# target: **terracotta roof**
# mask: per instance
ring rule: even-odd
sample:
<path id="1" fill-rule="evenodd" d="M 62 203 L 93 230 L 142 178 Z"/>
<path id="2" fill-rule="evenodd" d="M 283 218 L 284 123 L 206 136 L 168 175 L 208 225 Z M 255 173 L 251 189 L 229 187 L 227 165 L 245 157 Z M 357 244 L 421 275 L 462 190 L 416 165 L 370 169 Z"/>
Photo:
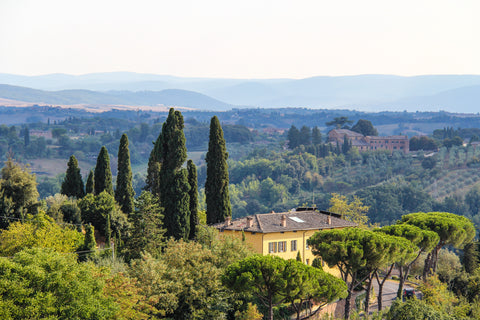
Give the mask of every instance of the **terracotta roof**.
<path id="1" fill-rule="evenodd" d="M 228 227 L 225 222 L 211 225 L 221 230 L 226 230 L 245 231 L 263 233 L 270 233 L 286 231 L 315 230 L 336 228 L 351 227 L 357 226 L 355 223 L 339 218 L 337 214 L 331 214 L 324 212 L 320 212 L 313 210 L 307 211 L 294 211 L 279 213 L 257 214 L 232 220 Z M 286 218 L 286 227 L 282 226 L 281 221 L 284 214 Z M 252 218 L 252 227 L 247 227 L 247 218 Z M 331 223 L 328 225 L 328 218 L 330 218 Z"/>
<path id="2" fill-rule="evenodd" d="M 363 137 L 363 135 L 359 133 L 346 129 L 333 129 L 330 131 L 341 135 L 354 136 Z"/>

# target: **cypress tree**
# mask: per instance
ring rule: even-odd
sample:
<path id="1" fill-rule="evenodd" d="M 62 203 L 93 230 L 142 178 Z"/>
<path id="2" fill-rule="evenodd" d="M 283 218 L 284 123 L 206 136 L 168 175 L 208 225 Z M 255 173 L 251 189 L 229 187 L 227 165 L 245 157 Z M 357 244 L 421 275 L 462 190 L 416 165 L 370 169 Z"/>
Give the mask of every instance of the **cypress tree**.
<path id="1" fill-rule="evenodd" d="M 322 143 L 322 136 L 320 130 L 316 125 L 312 130 L 312 144 L 317 145 Z"/>
<path id="2" fill-rule="evenodd" d="M 211 224 L 225 221 L 226 216 L 231 216 L 231 208 L 228 188 L 229 184 L 228 166 L 227 162 L 228 154 L 226 150 L 226 145 L 219 119 L 215 116 L 211 119 L 209 139 L 209 147 L 206 155 L 207 173 L 205 186 L 206 204 L 207 223 Z"/>
<path id="3" fill-rule="evenodd" d="M 115 191 L 115 198 L 117 202 L 120 206 L 123 212 L 127 214 L 131 214 L 134 210 L 134 202 L 133 202 L 135 193 L 133 188 L 132 181 L 132 173 L 130 160 L 129 143 L 127 135 L 123 134 L 121 138 L 118 153 L 118 166 L 117 183 L 117 187 Z"/>
<path id="4" fill-rule="evenodd" d="M 94 228 L 91 224 L 87 224 L 85 228 L 84 245 L 82 246 L 80 251 L 88 251 L 80 253 L 79 258 L 80 261 L 86 261 L 93 258 L 95 256 L 96 244 L 95 238 L 94 235 Z"/>
<path id="5" fill-rule="evenodd" d="M 102 191 L 106 191 L 112 195 L 114 194 L 113 190 L 112 177 L 110 166 L 110 159 L 106 147 L 103 145 L 98 156 L 94 174 L 94 190 L 96 195 L 99 195 Z"/>
<path id="6" fill-rule="evenodd" d="M 183 130 L 184 124 L 182 113 L 171 108 L 168 117 L 162 127 L 162 132 L 160 136 L 160 143 L 159 150 L 161 154 L 160 160 L 161 164 L 159 175 L 159 187 L 161 204 L 164 209 L 164 225 L 166 229 L 166 237 L 172 236 L 176 239 L 188 239 L 190 228 L 190 201 L 189 196 L 190 186 L 188 180 L 188 173 L 186 169 L 181 169 L 187 157 L 186 140 Z"/>
<path id="7" fill-rule="evenodd" d="M 92 170 L 90 170 L 86 183 L 85 189 L 85 193 L 88 194 L 93 194 L 94 190 L 94 171 Z"/>
<path id="8" fill-rule="evenodd" d="M 188 181 L 190 186 L 190 190 L 189 194 L 190 198 L 190 203 L 189 207 L 190 211 L 190 230 L 189 239 L 196 239 L 196 234 L 198 222 L 198 193 L 197 174 L 197 170 L 195 165 L 192 160 L 188 160 L 187 163 L 188 177 Z"/>
<path id="9" fill-rule="evenodd" d="M 149 157 L 147 173 L 146 182 L 144 189 L 159 197 L 160 196 L 160 192 L 159 175 L 161 167 L 161 162 L 162 152 L 161 154 L 162 137 L 161 132 L 157 139 L 154 143 L 154 147 L 151 152 Z"/>
<path id="10" fill-rule="evenodd" d="M 73 154 L 69 159 L 67 166 L 66 176 L 65 177 L 61 187 L 61 194 L 71 197 L 82 198 L 85 194 L 83 181 L 80 173 L 80 169 L 78 166 L 78 162 L 75 156 Z"/>

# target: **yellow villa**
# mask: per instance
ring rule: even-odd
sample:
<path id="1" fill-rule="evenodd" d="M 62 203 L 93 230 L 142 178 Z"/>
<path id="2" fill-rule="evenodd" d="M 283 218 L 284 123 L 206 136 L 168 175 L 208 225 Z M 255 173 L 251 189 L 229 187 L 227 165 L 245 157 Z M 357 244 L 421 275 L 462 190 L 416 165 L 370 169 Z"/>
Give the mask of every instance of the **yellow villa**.
<path id="1" fill-rule="evenodd" d="M 232 220 L 228 219 L 223 223 L 212 225 L 225 234 L 232 234 L 241 237 L 243 232 L 245 236 L 245 241 L 252 246 L 255 252 L 262 254 L 269 254 L 276 255 L 285 259 L 295 259 L 299 251 L 304 263 L 310 265 L 315 257 L 311 251 L 307 244 L 307 239 L 319 230 L 338 228 L 353 227 L 357 225 L 355 223 L 342 219 L 340 215 L 324 211 L 317 211 L 316 208 L 298 208 L 295 210 L 281 213 L 257 214 Z"/>

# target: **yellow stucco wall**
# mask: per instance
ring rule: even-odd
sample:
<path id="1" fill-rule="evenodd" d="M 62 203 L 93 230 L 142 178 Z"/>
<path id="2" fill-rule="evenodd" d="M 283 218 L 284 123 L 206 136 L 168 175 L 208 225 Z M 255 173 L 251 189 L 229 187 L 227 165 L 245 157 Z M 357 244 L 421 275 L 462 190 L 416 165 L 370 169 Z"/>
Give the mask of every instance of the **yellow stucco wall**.
<path id="1" fill-rule="evenodd" d="M 260 233 L 244 232 L 245 236 L 245 240 L 252 248 L 255 252 L 263 255 L 268 254 L 276 255 L 285 259 L 296 259 L 299 250 L 302 258 L 302 262 L 311 265 L 315 256 L 312 254 L 311 249 L 307 248 L 306 240 L 319 230 L 308 230 L 306 231 L 294 231 L 270 233 Z M 322 269 L 336 276 L 340 276 L 338 270 L 329 268 L 325 263 Z M 242 238 L 242 232 L 240 231 L 224 230 L 223 232 L 226 236 L 231 234 Z M 286 250 L 283 252 L 278 252 L 278 242 L 282 242 L 286 240 Z M 269 243 L 276 243 L 277 249 L 275 253 L 269 253 Z M 292 241 L 297 240 L 297 249 L 292 251 Z"/>

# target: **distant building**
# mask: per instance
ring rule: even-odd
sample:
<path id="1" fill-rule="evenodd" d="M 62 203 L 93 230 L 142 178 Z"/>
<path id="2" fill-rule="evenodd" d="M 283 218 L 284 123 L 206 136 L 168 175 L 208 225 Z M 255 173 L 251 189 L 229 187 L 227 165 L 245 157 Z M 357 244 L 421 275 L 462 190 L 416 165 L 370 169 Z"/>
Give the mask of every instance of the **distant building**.
<path id="1" fill-rule="evenodd" d="M 255 252 L 263 255 L 270 254 L 279 256 L 285 259 L 295 259 L 299 251 L 303 262 L 310 265 L 315 257 L 308 246 L 307 241 L 314 233 L 320 230 L 329 229 L 351 227 L 357 226 L 355 223 L 342 219 L 340 215 L 324 211 L 318 211 L 314 208 L 299 208 L 293 211 L 281 213 L 257 214 L 233 220 L 228 219 L 223 223 L 214 224 L 213 227 L 217 228 L 222 233 L 227 234 L 231 234 L 241 237 L 243 232 L 246 242 L 251 245 Z M 336 273 L 332 268 L 331 273 Z"/>
<path id="2" fill-rule="evenodd" d="M 409 153 L 409 140 L 407 136 L 395 135 L 397 136 L 363 136 L 362 134 L 346 129 L 333 129 L 328 134 L 328 142 L 343 145 L 345 136 L 349 142 L 360 151 L 377 150 L 401 151 L 405 153 Z"/>
<path id="3" fill-rule="evenodd" d="M 32 136 L 43 137 L 47 139 L 52 139 L 52 135 L 51 131 L 47 131 L 31 129 L 30 128 L 29 133 Z"/>

